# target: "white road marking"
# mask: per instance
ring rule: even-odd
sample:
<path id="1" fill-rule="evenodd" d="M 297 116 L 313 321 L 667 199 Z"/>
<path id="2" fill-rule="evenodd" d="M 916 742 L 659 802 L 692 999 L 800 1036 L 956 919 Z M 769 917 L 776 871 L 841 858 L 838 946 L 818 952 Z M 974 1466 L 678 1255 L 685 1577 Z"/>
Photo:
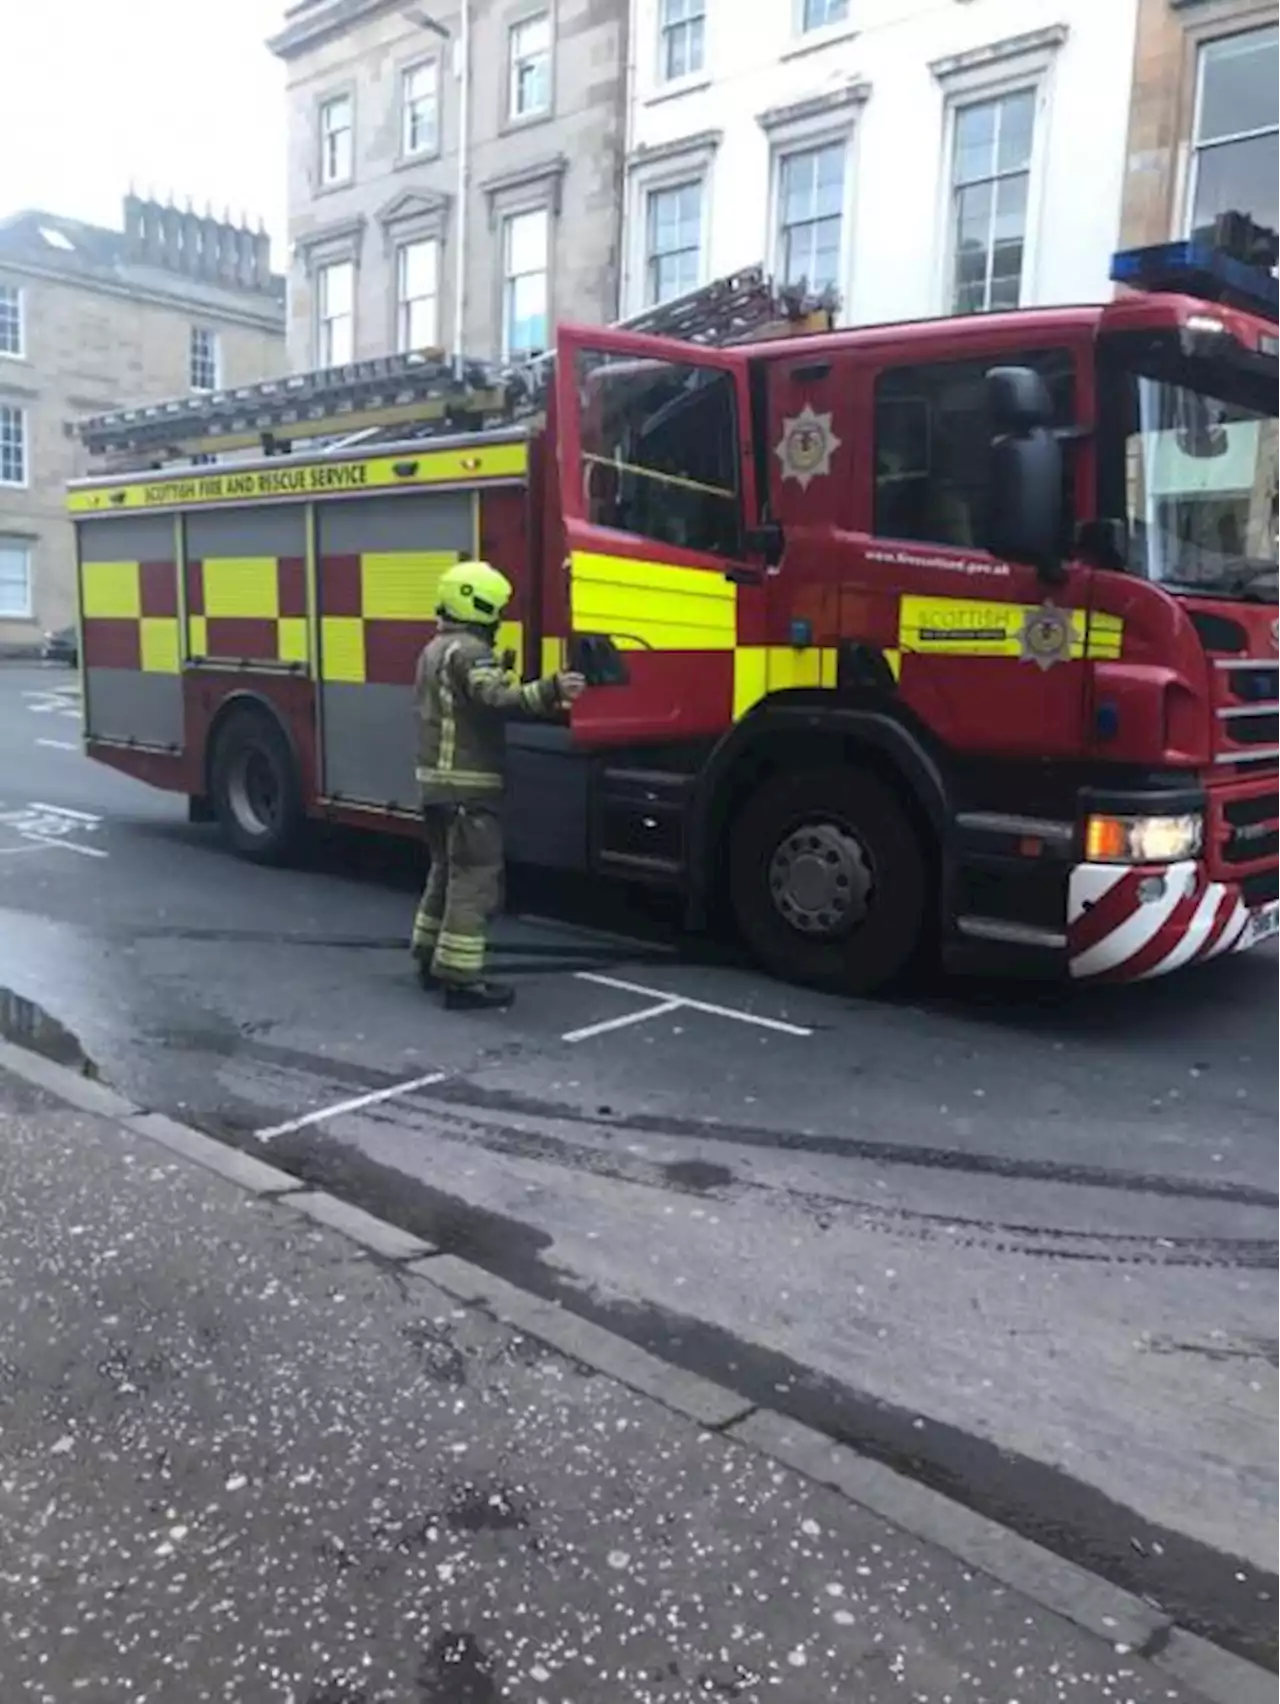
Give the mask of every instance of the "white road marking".
<path id="1" fill-rule="evenodd" d="M 77 752 L 81 750 L 81 746 L 76 742 L 45 738 L 41 738 L 34 741 L 37 746 L 46 748 Z"/>
<path id="2" fill-rule="evenodd" d="M 12 856 L 28 854 L 35 851 L 42 849 L 39 845 L 30 844 L 25 846 L 19 847 L 0 848 L 0 856 Z"/>
<path id="3" fill-rule="evenodd" d="M 256 1139 L 264 1143 L 344 1114 L 360 1110 L 444 1081 L 449 1073 L 437 1072 L 351 1098 L 316 1110 L 280 1124 L 255 1132 Z"/>
<path id="4" fill-rule="evenodd" d="M 564 1034 L 561 1039 L 566 1042 L 573 1043 L 648 1020 L 681 1009 L 682 1002 L 676 999 L 670 999 L 629 1014 L 590 1025 Z"/>
<path id="5" fill-rule="evenodd" d="M 73 853 L 93 858 L 104 859 L 110 856 L 106 850 L 84 846 L 71 841 L 59 839 L 49 839 L 39 836 L 32 836 L 39 844 L 52 849 L 61 849 Z"/>
<path id="6" fill-rule="evenodd" d="M 17 809 L 0 812 L 0 825 L 8 827 L 22 839 L 45 849 L 61 847 L 73 853 L 94 858 L 105 858 L 109 856 L 107 851 L 83 845 L 69 836 L 95 834 L 102 820 L 96 815 L 64 807 L 32 802 Z"/>
<path id="7" fill-rule="evenodd" d="M 811 1028 L 758 1015 L 593 972 L 576 972 L 576 978 L 622 991 L 642 995 L 653 1001 L 745 1023 L 779 1033 L 808 1038 L 813 1033 Z M 653 1016 L 656 1012 L 652 1011 L 636 1015 L 634 1021 L 639 1021 L 640 1016 Z M 574 1039 L 572 1033 L 562 1039 Z"/>
<path id="8" fill-rule="evenodd" d="M 38 801 L 32 801 L 30 808 L 74 819 L 79 822 L 89 823 L 96 826 L 103 819 L 98 815 L 66 807 L 46 804 Z"/>

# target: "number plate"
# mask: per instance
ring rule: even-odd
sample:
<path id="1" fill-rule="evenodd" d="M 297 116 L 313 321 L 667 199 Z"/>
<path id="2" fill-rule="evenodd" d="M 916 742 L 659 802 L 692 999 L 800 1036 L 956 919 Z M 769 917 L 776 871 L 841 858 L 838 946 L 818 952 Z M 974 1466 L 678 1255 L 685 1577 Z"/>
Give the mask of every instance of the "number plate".
<path id="1" fill-rule="evenodd" d="M 1242 948 L 1249 948 L 1274 937 L 1280 932 L 1280 901 L 1273 901 L 1269 905 L 1252 912 L 1241 941 Z"/>

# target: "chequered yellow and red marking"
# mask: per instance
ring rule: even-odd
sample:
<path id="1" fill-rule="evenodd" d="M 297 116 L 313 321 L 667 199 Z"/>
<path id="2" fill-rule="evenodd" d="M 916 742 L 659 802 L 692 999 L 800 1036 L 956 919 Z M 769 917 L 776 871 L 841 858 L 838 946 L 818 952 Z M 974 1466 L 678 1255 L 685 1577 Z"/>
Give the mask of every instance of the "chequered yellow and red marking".
<path id="1" fill-rule="evenodd" d="M 91 561 L 81 564 L 81 603 L 83 660 L 86 667 L 161 674 L 178 674 L 180 667 L 179 623 L 176 564 L 171 559 L 139 561 Z"/>
<path id="2" fill-rule="evenodd" d="M 186 562 L 188 653 L 191 657 L 306 664 L 309 660 L 306 567 L 302 556 L 199 558 Z"/>
<path id="3" fill-rule="evenodd" d="M 321 676 L 326 683 L 406 685 L 412 682 L 419 655 L 436 631 L 435 612 L 441 575 L 464 557 L 458 550 L 393 550 L 345 554 L 323 554 L 319 563 Z M 479 521 L 479 554 L 509 575 L 515 590 L 510 616 L 501 626 L 496 648 L 515 652 L 517 673 L 524 672 L 525 543 L 522 535 L 523 493 L 485 495 Z"/>
<path id="4" fill-rule="evenodd" d="M 828 585 L 808 588 L 812 607 L 796 608 L 784 617 L 766 598 L 746 596 L 718 570 L 577 550 L 571 557 L 571 626 L 576 633 L 607 633 L 630 658 L 633 686 L 659 706 L 679 700 L 682 732 L 718 732 L 770 693 L 799 688 L 836 686 L 839 643 L 852 637 L 880 652 L 893 678 L 909 686 L 912 673 L 932 657 L 998 658 L 1022 665 L 1027 660 L 1021 633 L 1040 612 L 1038 606 L 1012 601 L 904 594 L 896 597 Z M 1117 617 L 1072 607 L 1061 612 L 1066 625 L 1060 661 L 1113 660 L 1122 655 L 1123 622 Z M 789 644 L 777 628 L 793 614 L 806 617 L 814 638 L 804 645 Z M 544 655 L 555 656 L 563 641 L 544 639 Z"/>

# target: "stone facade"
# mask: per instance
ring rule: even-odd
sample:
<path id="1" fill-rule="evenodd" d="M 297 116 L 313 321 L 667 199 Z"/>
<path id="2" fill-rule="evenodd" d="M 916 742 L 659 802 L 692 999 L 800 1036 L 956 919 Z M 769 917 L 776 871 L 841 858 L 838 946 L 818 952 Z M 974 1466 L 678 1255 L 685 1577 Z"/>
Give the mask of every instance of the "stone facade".
<path id="1" fill-rule="evenodd" d="M 456 301 L 463 55 L 458 0 L 407 5 L 401 0 L 305 0 L 291 8 L 273 46 L 289 67 L 290 357 L 297 369 L 433 343 L 483 358 L 523 352 L 548 337 L 557 319 L 611 320 L 617 311 L 626 52 L 627 0 L 470 0 L 465 175 L 465 283 L 462 315 Z M 354 322 L 332 329 L 350 288 Z M 326 161 L 326 135 L 346 128 L 336 140 Z"/>
<path id="2" fill-rule="evenodd" d="M 1220 192 L 1231 202 L 1251 203 L 1237 207 L 1274 229 L 1276 221 L 1276 99 L 1275 41 L 1277 13 L 1276 0 L 1140 0 L 1128 138 L 1120 247 L 1144 246 L 1187 235 L 1195 224 L 1196 124 L 1205 50 L 1234 38 L 1237 49 L 1252 48 L 1258 60 L 1242 91 L 1245 125 L 1260 149 L 1269 146 L 1269 206 L 1263 206 L 1254 189 L 1254 175 L 1247 162 L 1222 163 Z M 1270 106 L 1253 107 L 1269 78 Z M 1232 102 L 1230 90 L 1224 87 L 1223 101 Z M 1210 124 L 1215 137 L 1222 126 Z"/>
<path id="3" fill-rule="evenodd" d="M 73 535 L 65 510 L 65 482 L 90 470 L 73 425 L 83 415 L 183 394 L 197 376 L 230 386 L 267 379 L 285 368 L 283 280 L 270 274 L 267 238 L 258 233 L 130 197 L 125 204 L 125 231 L 112 231 L 42 212 L 25 212 L 0 222 L 0 433 L 22 421 L 21 468 L 15 467 L 12 435 L 0 449 L 0 654 L 37 645 L 44 630 L 70 625 L 75 613 Z M 193 330 L 201 334 L 200 353 L 212 369 L 193 376 Z M 27 575 L 26 598 L 20 590 L 23 564 Z"/>
<path id="4" fill-rule="evenodd" d="M 995 309 L 1104 299 L 1119 215 L 1137 0 L 950 0 L 773 0 L 753 8 L 738 0 L 633 0 L 633 59 L 627 182 L 624 313 L 762 259 L 779 276 L 835 288 L 845 324 L 859 325 Z"/>

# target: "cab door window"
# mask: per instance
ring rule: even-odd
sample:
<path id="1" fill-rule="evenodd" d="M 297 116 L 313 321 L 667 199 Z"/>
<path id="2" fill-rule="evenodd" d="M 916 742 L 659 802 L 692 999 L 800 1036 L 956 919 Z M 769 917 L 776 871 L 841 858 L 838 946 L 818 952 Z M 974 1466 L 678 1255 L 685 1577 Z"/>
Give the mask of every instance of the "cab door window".
<path id="1" fill-rule="evenodd" d="M 576 353 L 576 379 L 580 412 L 584 518 L 590 524 L 636 535 L 679 550 L 733 559 L 742 552 L 743 510 L 735 381 L 730 371 L 691 364 L 579 349 Z"/>
<path id="2" fill-rule="evenodd" d="M 1066 429 L 1075 423 L 1074 361 L 1069 349 L 988 353 L 976 359 L 892 368 L 881 372 L 875 382 L 875 448 L 874 533 L 879 536 L 976 549 L 984 548 L 989 500 L 989 431 L 985 402 L 985 375 L 990 368 L 1003 363 L 1030 366 L 1044 378 L 1053 406 L 1053 427 Z M 1064 455 L 1064 552 L 1074 535 L 1074 460 Z"/>

